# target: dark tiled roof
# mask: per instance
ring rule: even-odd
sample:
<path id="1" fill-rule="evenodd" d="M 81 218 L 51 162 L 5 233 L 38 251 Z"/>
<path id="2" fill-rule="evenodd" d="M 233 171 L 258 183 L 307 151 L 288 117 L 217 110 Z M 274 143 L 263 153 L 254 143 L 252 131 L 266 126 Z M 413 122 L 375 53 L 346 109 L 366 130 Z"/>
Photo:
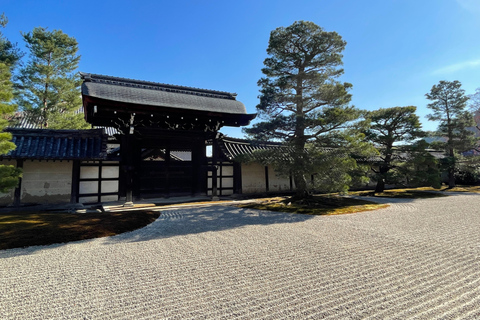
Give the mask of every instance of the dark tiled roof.
<path id="1" fill-rule="evenodd" d="M 80 130 L 61 130 L 39 129 L 18 129 L 10 128 L 5 131 L 12 133 L 13 137 L 12 141 L 16 144 L 17 148 L 6 155 L 0 156 L 4 159 L 61 160 L 101 160 L 106 158 L 106 150 L 107 136 L 102 129 Z"/>
<path id="2" fill-rule="evenodd" d="M 27 116 L 23 111 L 17 112 L 11 117 L 7 119 L 9 121 L 8 128 L 23 129 L 40 129 L 41 127 L 39 119 L 31 116 Z M 94 128 L 104 129 L 105 133 L 109 136 L 113 136 L 120 133 L 117 129 L 111 127 L 107 127 L 95 126 Z M 82 106 L 74 113 L 84 113 L 83 106 Z"/>
<path id="3" fill-rule="evenodd" d="M 83 80 L 82 89 L 82 95 L 96 98 L 126 103 L 181 109 L 194 110 L 234 114 L 246 114 L 246 110 L 244 104 L 236 100 L 236 94 L 232 93 L 166 84 L 122 78 L 85 73 L 80 73 Z"/>
<path id="4" fill-rule="evenodd" d="M 222 137 L 218 141 L 220 148 L 226 157 L 231 160 L 241 155 L 253 155 L 254 152 L 260 150 L 274 150 L 278 149 L 280 152 L 284 153 L 286 152 L 285 147 L 281 143 L 271 142 L 264 142 L 247 140 L 227 137 Z"/>

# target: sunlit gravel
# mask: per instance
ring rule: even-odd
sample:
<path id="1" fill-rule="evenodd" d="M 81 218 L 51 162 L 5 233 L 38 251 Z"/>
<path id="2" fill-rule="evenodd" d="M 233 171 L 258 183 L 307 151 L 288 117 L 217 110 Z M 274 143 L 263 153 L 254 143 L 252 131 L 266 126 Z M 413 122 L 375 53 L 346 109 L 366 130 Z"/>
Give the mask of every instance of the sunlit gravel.
<path id="1" fill-rule="evenodd" d="M 395 200 L 389 208 L 361 213 L 335 216 L 311 216 L 264 212 L 225 206 L 216 206 L 165 210 L 157 221 L 142 229 L 113 237 L 64 244 L 0 251 L 0 319 L 325 319 L 480 319 L 480 195 L 456 195 L 451 197 L 416 200 Z"/>

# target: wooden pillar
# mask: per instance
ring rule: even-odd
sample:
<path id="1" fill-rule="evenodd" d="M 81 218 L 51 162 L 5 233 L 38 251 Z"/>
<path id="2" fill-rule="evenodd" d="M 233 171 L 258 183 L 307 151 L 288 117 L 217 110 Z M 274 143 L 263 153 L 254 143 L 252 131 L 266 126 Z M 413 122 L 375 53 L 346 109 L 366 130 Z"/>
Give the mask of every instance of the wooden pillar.
<path id="1" fill-rule="evenodd" d="M 290 173 L 289 178 L 290 187 L 290 191 L 293 191 L 293 178 L 292 173 Z"/>
<path id="2" fill-rule="evenodd" d="M 218 192 L 219 190 L 219 195 L 222 196 L 223 188 L 223 160 L 220 158 L 218 162 L 219 170 L 219 174 L 217 178 L 218 178 L 219 182 L 219 186 L 217 186 Z"/>
<path id="3" fill-rule="evenodd" d="M 134 150 L 133 146 L 134 142 L 133 139 L 133 135 L 127 134 L 122 135 L 121 142 L 121 154 L 123 174 L 123 182 L 125 193 L 125 202 L 124 206 L 133 206 L 133 167 L 134 169 L 133 156 Z"/>
<path id="4" fill-rule="evenodd" d="M 165 188 L 167 196 L 168 198 L 170 195 L 170 187 L 171 179 L 170 174 L 171 154 L 170 143 L 168 143 L 168 145 L 165 150 L 165 160 L 166 180 L 166 188 Z"/>
<path id="5" fill-rule="evenodd" d="M 265 180 L 266 188 L 266 192 L 269 192 L 269 181 L 268 166 L 265 166 Z"/>
<path id="6" fill-rule="evenodd" d="M 234 162 L 233 167 L 233 183 L 234 191 L 233 189 L 234 194 L 241 194 L 242 192 L 242 178 L 241 167 L 241 163 L 237 162 Z"/>
<path id="7" fill-rule="evenodd" d="M 71 194 L 70 203 L 78 203 L 79 199 L 79 195 L 80 171 L 80 160 L 73 160 L 72 173 L 72 177 Z"/>
<path id="8" fill-rule="evenodd" d="M 217 166 L 218 148 L 216 138 L 213 138 L 212 145 L 212 197 L 213 201 L 218 199 L 218 195 L 217 178 L 218 178 L 217 171 Z"/>
<path id="9" fill-rule="evenodd" d="M 205 193 L 206 181 L 206 151 L 205 138 L 195 140 L 192 146 L 192 175 L 193 179 L 192 184 L 192 196 L 200 195 Z"/>
<path id="10" fill-rule="evenodd" d="M 21 203 L 21 193 L 22 183 L 22 179 L 20 176 L 18 183 L 18 184 L 14 191 L 14 205 L 15 207 L 19 207 Z M 24 160 L 22 159 L 17 159 L 16 164 L 17 168 L 19 168 L 23 169 L 23 164 Z"/>

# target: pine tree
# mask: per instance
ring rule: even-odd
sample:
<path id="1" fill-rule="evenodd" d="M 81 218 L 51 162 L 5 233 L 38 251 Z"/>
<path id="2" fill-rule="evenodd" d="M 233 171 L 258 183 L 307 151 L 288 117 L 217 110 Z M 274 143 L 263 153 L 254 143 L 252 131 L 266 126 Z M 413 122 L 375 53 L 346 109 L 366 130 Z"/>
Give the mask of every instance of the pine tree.
<path id="1" fill-rule="evenodd" d="M 25 67 L 20 70 L 19 80 L 20 94 L 17 100 L 19 105 L 29 117 L 37 119 L 41 128 L 70 129 L 88 128 L 88 124 L 82 119 L 83 115 L 75 112 L 81 107 L 80 78 L 76 71 L 80 58 L 77 54 L 78 44 L 75 38 L 71 37 L 59 30 L 50 31 L 39 26 L 31 32 L 22 34 L 29 52 L 29 59 Z"/>
<path id="2" fill-rule="evenodd" d="M 366 113 L 366 121 L 370 125 L 365 132 L 366 139 L 372 142 L 378 149 L 382 160 L 378 165 L 378 171 L 375 170 L 377 183 L 375 192 L 383 192 L 385 187 L 385 183 L 392 174 L 390 171 L 396 168 L 394 164 L 396 155 L 403 150 L 395 144 L 410 142 L 424 135 L 420 125 L 419 117 L 415 114 L 416 110 L 416 106 L 407 106 L 405 107 L 400 107 L 384 108 Z"/>
<path id="3" fill-rule="evenodd" d="M 11 142 L 12 136 L 9 132 L 2 132 L 8 124 L 6 117 L 15 111 L 16 106 L 11 103 L 13 96 L 13 88 L 10 80 L 11 76 L 9 68 L 6 64 L 0 62 L 0 137 L 0 154 L 5 154 L 16 148 L 15 144 Z M 0 192 L 4 193 L 13 188 L 18 184 L 19 177 L 21 177 L 21 170 L 11 165 L 0 165 Z"/>
<path id="4" fill-rule="evenodd" d="M 23 54 L 17 46 L 17 45 L 5 38 L 0 30 L 0 62 L 8 66 L 12 70 L 15 68 L 19 61 L 23 56 Z M 8 19 L 3 12 L 0 18 L 0 28 L 5 28 L 8 23 Z"/>
<path id="5" fill-rule="evenodd" d="M 327 32 L 312 22 L 298 21 L 287 27 L 281 27 L 271 31 L 267 52 L 269 57 L 264 60 L 265 67 L 261 70 L 267 76 L 257 81 L 260 88 L 260 102 L 256 107 L 264 121 L 244 130 L 252 139 L 273 139 L 282 141 L 290 145 L 293 151 L 289 162 L 284 164 L 294 177 L 298 197 L 308 196 L 307 176 L 312 173 L 313 153 L 305 151 L 308 144 L 329 140 L 325 138 L 328 134 L 344 129 L 361 114 L 349 104 L 352 96 L 347 92 L 353 85 L 337 81 L 338 77 L 343 74 L 342 63 L 342 53 L 347 43 L 335 32 Z"/>
<path id="6" fill-rule="evenodd" d="M 472 114 L 466 110 L 468 98 L 463 90 L 459 81 L 440 81 L 439 84 L 433 86 L 430 92 L 426 94 L 427 99 L 433 101 L 427 107 L 432 109 L 433 113 L 427 116 L 429 120 L 440 121 L 437 133 L 440 136 L 446 137 L 447 141 L 443 145 L 446 152 L 447 160 L 446 158 L 449 186 L 451 188 L 455 187 L 455 172 L 457 163 L 456 154 L 476 148 L 476 140 L 474 136 L 474 132 L 468 129 L 475 125 Z"/>

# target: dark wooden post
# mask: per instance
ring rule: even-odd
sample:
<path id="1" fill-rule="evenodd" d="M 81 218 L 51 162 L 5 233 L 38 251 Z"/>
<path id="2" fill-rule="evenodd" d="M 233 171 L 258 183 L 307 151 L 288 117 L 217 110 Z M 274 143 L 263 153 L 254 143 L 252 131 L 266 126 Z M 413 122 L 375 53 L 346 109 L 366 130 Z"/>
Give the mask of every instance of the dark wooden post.
<path id="1" fill-rule="evenodd" d="M 290 191 L 293 191 L 293 177 L 291 172 L 290 171 L 289 179 L 290 187 Z"/>
<path id="2" fill-rule="evenodd" d="M 218 200 L 218 196 L 217 177 L 218 177 L 217 172 L 217 166 L 218 148 L 216 138 L 213 138 L 212 141 L 212 200 Z"/>
<path id="3" fill-rule="evenodd" d="M 133 146 L 133 135 L 127 134 L 122 135 L 121 146 L 121 156 L 123 163 L 122 168 L 124 172 L 123 176 L 124 178 L 123 183 L 125 187 L 125 202 L 124 206 L 133 206 L 133 151 L 134 153 Z"/>
<path id="4" fill-rule="evenodd" d="M 206 184 L 206 179 L 205 181 L 206 175 L 205 169 L 206 161 L 206 151 L 205 138 L 195 140 L 192 146 L 192 174 L 193 178 L 192 185 L 192 195 L 194 196 L 199 195 L 204 193 Z"/>
<path id="5" fill-rule="evenodd" d="M 234 191 L 233 189 L 234 194 L 241 194 L 242 192 L 242 178 L 241 167 L 241 163 L 235 161 L 233 165 L 233 167 Z"/>
<path id="6" fill-rule="evenodd" d="M 266 192 L 269 192 L 269 181 L 268 166 L 265 166 L 265 180 L 266 188 Z"/>
<path id="7" fill-rule="evenodd" d="M 70 203 L 78 203 L 79 199 L 79 190 L 80 170 L 80 160 L 73 160 L 72 171 L 72 179 L 71 192 L 71 196 Z"/>
<path id="8" fill-rule="evenodd" d="M 20 176 L 18 183 L 18 184 L 14 191 L 14 205 L 15 207 L 19 207 L 21 203 L 21 193 L 22 183 L 22 179 Z M 16 164 L 17 168 L 19 168 L 23 169 L 23 164 L 24 160 L 22 159 L 17 159 Z"/>
<path id="9" fill-rule="evenodd" d="M 168 145 L 165 150 L 165 156 L 166 182 L 166 196 L 169 197 L 170 195 L 170 187 L 171 181 L 170 172 L 171 158 L 171 154 L 170 143 L 168 143 Z"/>

